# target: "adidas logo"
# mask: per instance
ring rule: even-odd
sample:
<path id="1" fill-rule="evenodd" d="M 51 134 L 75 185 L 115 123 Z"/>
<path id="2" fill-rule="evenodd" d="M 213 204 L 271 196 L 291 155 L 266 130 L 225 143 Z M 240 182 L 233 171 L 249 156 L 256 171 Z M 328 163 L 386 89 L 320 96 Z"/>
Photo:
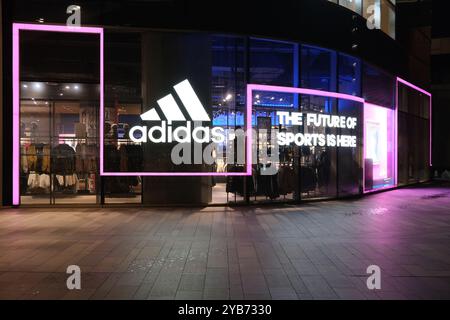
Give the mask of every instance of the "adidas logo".
<path id="1" fill-rule="evenodd" d="M 188 80 L 186 79 L 173 87 L 184 106 L 192 121 L 211 121 L 209 116 Z M 169 94 L 157 101 L 157 102 L 163 113 L 166 119 L 169 123 L 173 121 L 188 121 L 185 117 L 172 94 Z M 139 116 L 145 121 L 157 121 L 161 120 L 155 108 L 153 108 Z"/>
<path id="2" fill-rule="evenodd" d="M 207 143 L 211 142 L 220 143 L 225 141 L 225 130 L 220 127 L 216 127 L 212 128 L 198 125 L 203 121 L 210 121 L 210 118 L 204 107 L 188 80 L 187 79 L 173 86 L 176 93 L 183 104 L 190 119 L 188 120 L 182 112 L 173 95 L 169 94 L 157 101 L 160 108 L 166 119 L 162 120 L 154 107 L 140 116 L 143 121 L 161 121 L 161 125 L 153 126 L 149 128 L 146 126 L 135 126 L 130 129 L 129 133 L 129 137 L 132 141 L 140 143 L 146 142 L 149 140 L 154 143 L 170 143 L 174 142 L 183 143 L 189 143 L 193 142 L 200 143 Z M 177 126 L 174 130 L 170 124 L 174 121 L 186 121 L 186 126 Z M 193 129 L 192 122 L 196 123 Z"/>

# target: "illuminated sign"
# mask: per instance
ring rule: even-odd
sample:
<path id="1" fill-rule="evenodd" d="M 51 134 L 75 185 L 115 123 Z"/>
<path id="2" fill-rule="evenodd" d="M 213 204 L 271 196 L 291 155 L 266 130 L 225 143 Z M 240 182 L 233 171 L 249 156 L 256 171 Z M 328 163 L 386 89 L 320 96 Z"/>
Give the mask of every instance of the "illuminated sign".
<path id="1" fill-rule="evenodd" d="M 162 121 L 155 109 L 151 109 L 140 116 L 143 121 L 161 121 L 161 125 L 156 125 L 151 127 L 143 126 L 135 126 L 130 129 L 129 138 L 134 142 L 138 143 L 150 141 L 153 143 L 170 143 L 174 142 L 181 143 L 210 143 L 208 142 L 223 143 L 225 140 L 225 129 L 220 127 L 211 128 L 206 126 L 201 126 L 202 121 L 210 121 L 210 118 L 188 80 L 187 79 L 174 86 L 175 90 L 183 104 L 192 121 L 187 120 L 175 100 L 172 94 L 167 95 L 159 100 L 157 102 L 163 113 L 167 121 Z M 186 122 L 186 126 L 177 126 L 174 130 L 171 122 Z"/>
<path id="2" fill-rule="evenodd" d="M 307 113 L 305 114 L 297 112 L 292 112 L 278 111 L 277 116 L 281 125 L 286 125 L 316 127 L 341 128 L 346 129 L 355 129 L 357 125 L 357 118 L 325 114 Z M 338 135 L 332 134 L 310 133 L 278 132 L 277 135 L 277 143 L 282 146 L 285 146 L 294 143 L 298 146 L 315 146 L 344 147 L 357 148 L 357 137 L 354 135 Z"/>
<path id="3" fill-rule="evenodd" d="M 221 159 L 223 152 L 218 148 L 218 144 L 227 149 L 236 149 L 236 163 L 246 166 L 244 172 L 220 172 L 172 171 L 168 172 L 160 171 L 126 172 L 105 172 L 101 161 L 101 175 L 108 176 L 243 176 L 252 174 L 251 166 L 252 162 L 251 143 L 251 106 L 247 108 L 247 125 L 245 129 L 238 129 L 234 130 L 203 125 L 203 122 L 212 121 L 189 81 L 186 79 L 173 86 L 177 98 L 181 101 L 182 107 L 178 104 L 173 94 L 168 94 L 156 101 L 160 110 L 160 114 L 154 107 L 140 115 L 143 125 L 137 125 L 130 128 L 127 136 L 133 143 L 142 144 L 150 143 L 155 144 L 173 144 L 168 158 L 174 165 L 187 164 L 203 164 L 210 165 Z M 101 146 L 104 142 L 103 139 L 104 135 L 101 125 Z M 194 150 L 192 155 L 191 149 L 192 145 Z M 235 159 L 234 155 L 228 159 Z M 183 107 L 185 112 L 181 111 Z"/>

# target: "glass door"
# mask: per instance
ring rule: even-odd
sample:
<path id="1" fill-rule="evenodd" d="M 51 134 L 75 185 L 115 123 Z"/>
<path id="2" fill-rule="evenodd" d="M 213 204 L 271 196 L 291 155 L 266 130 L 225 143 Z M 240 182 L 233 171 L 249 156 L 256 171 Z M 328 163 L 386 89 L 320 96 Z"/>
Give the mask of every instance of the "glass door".
<path id="1" fill-rule="evenodd" d="M 22 204 L 47 204 L 51 203 L 51 181 L 50 177 L 51 149 L 51 140 L 50 136 L 51 120 L 51 107 L 48 100 L 39 99 L 29 96 L 21 101 L 20 112 L 20 191 Z M 22 91 L 27 91 L 35 89 L 39 89 L 39 84 L 21 83 Z"/>
<path id="2" fill-rule="evenodd" d="M 92 98 L 98 95 L 98 85 L 92 84 L 41 82 L 22 82 L 21 119 L 21 204 L 92 204 L 99 203 L 99 186 L 98 165 L 99 161 L 98 130 L 98 101 Z"/>

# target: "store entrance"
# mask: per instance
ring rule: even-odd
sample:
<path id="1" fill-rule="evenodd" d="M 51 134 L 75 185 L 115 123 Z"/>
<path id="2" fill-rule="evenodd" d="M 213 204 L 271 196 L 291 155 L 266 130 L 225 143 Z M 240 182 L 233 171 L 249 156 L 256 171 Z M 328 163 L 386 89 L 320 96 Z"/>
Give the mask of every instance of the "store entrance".
<path id="1" fill-rule="evenodd" d="M 21 153 L 20 162 L 21 204 L 28 205 L 51 204 L 71 204 L 75 203 L 90 204 L 99 203 L 98 194 L 99 183 L 98 168 L 98 109 L 98 94 L 99 86 L 94 84 L 23 81 L 21 85 L 20 126 L 20 139 Z"/>
<path id="2" fill-rule="evenodd" d="M 44 30 L 37 28 L 25 28 L 18 33 L 19 69 L 19 105 L 18 130 L 20 145 L 20 158 L 13 161 L 20 161 L 19 171 L 20 205 L 74 204 L 100 204 L 99 161 L 99 132 L 100 86 L 101 80 L 100 69 L 100 47 L 101 39 L 98 33 L 67 32 L 55 26 Z"/>

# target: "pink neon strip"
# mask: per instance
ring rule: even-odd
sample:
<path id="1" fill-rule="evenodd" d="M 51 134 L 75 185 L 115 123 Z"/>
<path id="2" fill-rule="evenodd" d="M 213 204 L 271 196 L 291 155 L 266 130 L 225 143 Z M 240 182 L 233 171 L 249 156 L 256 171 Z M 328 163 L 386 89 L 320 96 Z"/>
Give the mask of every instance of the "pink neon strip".
<path id="1" fill-rule="evenodd" d="M 246 151 L 247 153 L 247 160 L 246 175 L 251 176 L 252 174 L 252 150 L 253 152 L 252 146 L 253 142 L 252 135 L 252 109 L 253 101 L 252 90 L 251 85 L 247 85 L 246 108 L 246 118 L 247 116 L 246 123 L 247 130 L 246 134 L 247 140 L 246 139 L 247 147 Z"/>
<path id="2" fill-rule="evenodd" d="M 399 77 L 397 77 L 397 81 L 409 87 L 426 95 L 430 97 L 429 106 L 429 122 L 430 120 L 429 129 L 429 166 L 432 166 L 432 94 L 425 90 L 403 79 Z M 397 86 L 397 90 L 398 92 L 398 88 Z M 398 109 L 398 104 L 397 107 Z"/>
<path id="3" fill-rule="evenodd" d="M 101 176 L 240 176 L 251 175 L 251 171 L 249 175 L 248 172 L 104 172 Z M 251 169 L 251 164 L 249 168 Z"/>
<path id="4" fill-rule="evenodd" d="M 414 89 L 415 90 L 420 92 L 430 97 L 433 96 L 429 92 L 419 87 L 418 87 L 411 83 L 399 77 L 397 77 L 397 81 L 401 82 L 401 83 Z"/>
<path id="5" fill-rule="evenodd" d="M 19 106 L 20 100 L 19 65 L 19 29 L 17 25 L 13 24 L 13 85 L 12 83 L 13 89 L 13 143 L 12 150 L 13 148 L 12 179 L 13 179 L 12 184 L 13 189 L 12 192 L 12 205 L 19 205 L 20 201 L 20 173 L 19 169 L 20 161 L 20 108 Z"/>
<path id="6" fill-rule="evenodd" d="M 432 96 L 430 96 L 429 107 L 429 145 L 429 165 L 431 168 L 432 164 Z"/>
<path id="7" fill-rule="evenodd" d="M 20 205 L 20 129 L 20 40 L 19 36 L 21 30 L 56 32 L 83 33 L 96 34 L 100 34 L 100 90 L 100 106 L 102 109 L 103 103 L 103 86 L 104 82 L 103 67 L 103 28 L 91 27 L 73 27 L 54 25 L 35 24 L 13 23 L 13 85 L 13 141 L 12 188 L 12 205 Z"/>
<path id="8" fill-rule="evenodd" d="M 100 113 L 99 117 L 100 122 L 99 126 L 100 136 L 100 148 L 99 152 L 100 152 L 99 158 L 100 166 L 100 175 L 104 174 L 103 173 L 104 157 L 104 147 L 103 143 L 104 129 L 104 36 L 102 31 L 100 34 L 100 43 L 101 41 L 100 50 L 100 75 L 101 73 L 100 82 Z"/>
<path id="9" fill-rule="evenodd" d="M 398 99 L 399 101 L 398 90 L 399 92 L 398 82 L 396 82 L 396 88 L 395 107 L 395 150 L 394 154 L 395 168 L 394 175 L 395 173 L 395 185 L 397 188 L 398 184 L 398 114 L 399 106 Z"/>
<path id="10" fill-rule="evenodd" d="M 319 96 L 328 97 L 347 100 L 355 101 L 360 103 L 365 104 L 365 100 L 363 98 L 351 95 L 333 92 L 312 89 L 300 88 L 278 86 L 264 85 L 252 84 L 247 85 L 247 103 L 247 104 L 252 101 L 253 94 L 252 91 L 264 91 L 279 92 L 295 94 L 301 94 Z M 362 146 L 363 150 L 363 161 L 362 165 L 363 173 L 362 188 L 364 194 L 365 192 L 365 165 L 364 161 L 365 157 L 365 145 L 364 147 L 365 139 L 365 131 L 363 127 L 363 142 Z M 251 99 L 248 98 L 251 97 Z"/>
<path id="11" fill-rule="evenodd" d="M 59 32 L 81 33 L 85 33 L 102 34 L 103 32 L 103 28 L 95 27 L 72 27 L 57 25 L 34 24 L 17 23 L 13 23 L 13 29 L 22 30 L 38 31 Z"/>
<path id="12" fill-rule="evenodd" d="M 366 149 L 366 139 L 365 116 L 365 108 L 363 108 L 362 115 L 362 119 L 363 124 L 362 131 L 363 131 L 362 138 L 363 139 L 362 142 L 363 156 L 362 163 L 363 177 L 362 184 L 363 182 L 362 188 L 363 194 L 366 193 L 365 184 L 366 175 L 365 174 L 365 169 Z M 366 105 L 365 102 L 364 105 Z"/>

